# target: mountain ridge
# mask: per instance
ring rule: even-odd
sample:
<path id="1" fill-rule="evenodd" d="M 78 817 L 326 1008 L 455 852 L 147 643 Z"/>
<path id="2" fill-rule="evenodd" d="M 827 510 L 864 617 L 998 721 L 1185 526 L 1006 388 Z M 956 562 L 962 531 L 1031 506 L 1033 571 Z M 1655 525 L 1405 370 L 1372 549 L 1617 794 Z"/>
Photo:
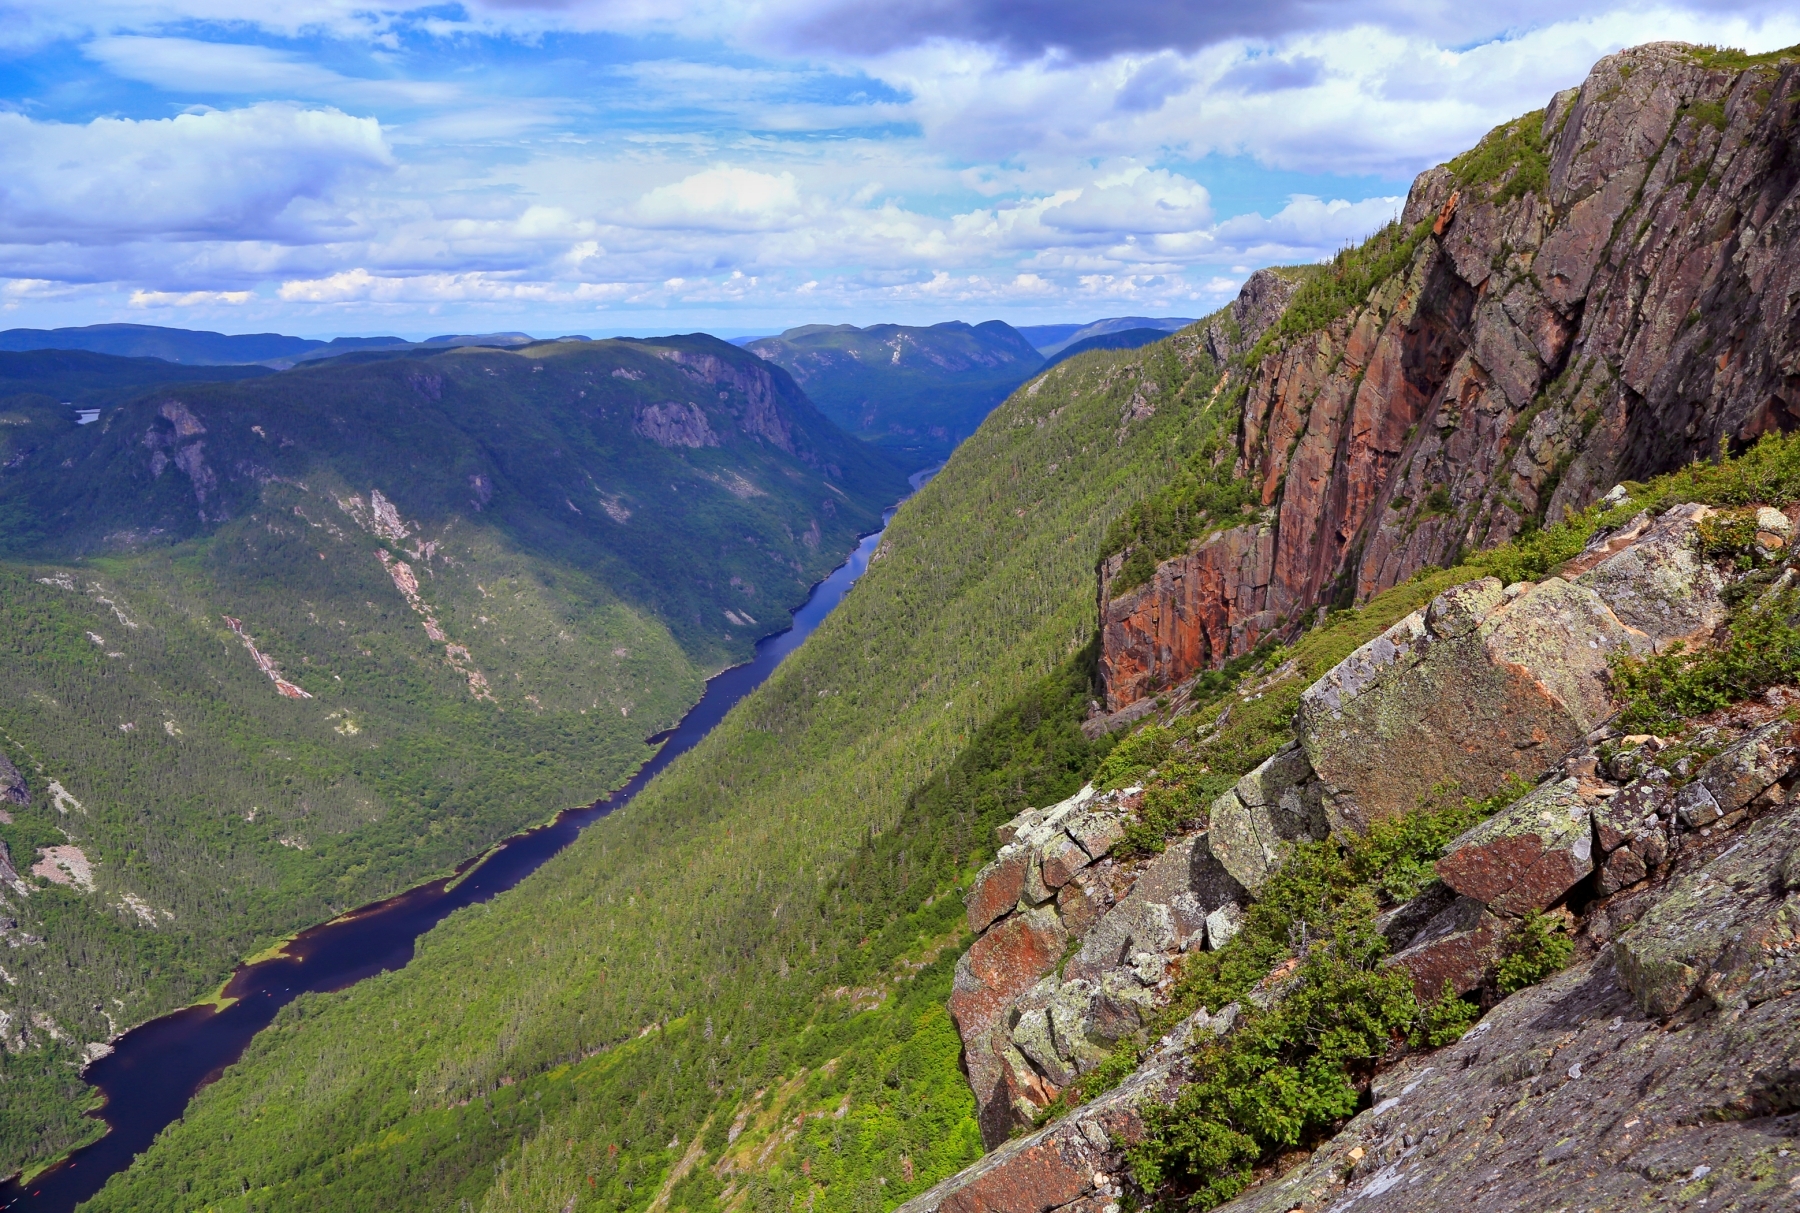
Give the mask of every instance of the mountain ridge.
<path id="1" fill-rule="evenodd" d="M 930 326 L 878 325 L 861 328 L 850 325 L 805 325 L 774 337 L 747 342 L 745 348 L 789 371 L 832 419 L 847 431 L 897 453 L 922 467 L 942 461 L 1000 400 L 1042 364 L 1042 357 L 1017 331 L 999 320 L 975 324 L 954 320 Z"/>

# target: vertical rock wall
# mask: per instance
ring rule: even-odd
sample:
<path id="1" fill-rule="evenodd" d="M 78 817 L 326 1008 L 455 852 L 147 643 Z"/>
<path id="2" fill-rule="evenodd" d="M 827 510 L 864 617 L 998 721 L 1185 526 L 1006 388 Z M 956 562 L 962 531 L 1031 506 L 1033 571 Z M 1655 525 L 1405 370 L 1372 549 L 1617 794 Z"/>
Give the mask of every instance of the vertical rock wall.
<path id="1" fill-rule="evenodd" d="M 1420 239 L 1409 264 L 1328 328 L 1291 341 L 1252 366 L 1241 417 L 1239 471 L 1256 481 L 1271 522 L 1224 532 L 1167 564 L 1150 584 L 1103 604 L 1103 670 L 1113 711 L 1247 649 L 1266 633 L 1298 627 L 1321 602 L 1361 600 L 1466 550 L 1487 548 L 1590 502 L 1619 479 L 1642 478 L 1800 423 L 1800 65 L 1726 66 L 1694 48 L 1662 42 L 1602 59 L 1584 84 L 1488 139 L 1542 144 L 1493 181 L 1441 165 L 1415 180 L 1400 222 Z M 1265 282 L 1242 305 L 1272 323 Z"/>

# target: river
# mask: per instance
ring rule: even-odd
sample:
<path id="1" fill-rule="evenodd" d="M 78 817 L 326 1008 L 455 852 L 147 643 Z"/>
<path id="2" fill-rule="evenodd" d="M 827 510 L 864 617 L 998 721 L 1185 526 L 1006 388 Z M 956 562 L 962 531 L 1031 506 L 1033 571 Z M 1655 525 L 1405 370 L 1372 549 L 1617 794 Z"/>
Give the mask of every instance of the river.
<path id="1" fill-rule="evenodd" d="M 864 537 L 845 562 L 817 585 L 793 616 L 790 629 L 759 641 L 753 659 L 711 678 L 700 701 L 671 730 L 650 739 L 661 747 L 625 785 L 590 806 L 564 811 L 549 823 L 510 837 L 452 874 L 302 931 L 277 957 L 237 968 L 224 993 L 236 1001 L 221 1011 L 209 1004 L 185 1008 L 134 1028 L 115 1040 L 113 1053 L 89 1065 L 83 1076 L 102 1093 L 108 1134 L 23 1185 L 13 1180 L 0 1186 L 0 1209 L 34 1213 L 68 1213 L 147 1148 L 161 1129 L 179 1117 L 194 1093 L 239 1058 L 254 1035 L 300 993 L 338 991 L 383 971 L 404 967 L 412 958 L 416 939 L 456 910 L 491 898 L 513 887 L 573 841 L 586 826 L 627 804 L 655 775 L 696 744 L 819 626 L 863 574 L 884 530 Z M 931 469 L 910 477 L 915 492 L 936 470 Z"/>

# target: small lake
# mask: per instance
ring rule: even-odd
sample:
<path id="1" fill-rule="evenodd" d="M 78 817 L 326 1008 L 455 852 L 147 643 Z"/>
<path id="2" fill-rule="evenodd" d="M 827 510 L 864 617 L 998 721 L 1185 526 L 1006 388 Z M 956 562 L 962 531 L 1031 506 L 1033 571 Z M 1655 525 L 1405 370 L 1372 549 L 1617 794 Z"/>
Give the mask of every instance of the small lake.
<path id="1" fill-rule="evenodd" d="M 701 699 L 672 730 L 649 739 L 661 748 L 624 786 L 591 805 L 562 812 L 551 822 L 510 837 L 447 877 L 415 887 L 301 932 L 279 957 L 237 968 L 225 991 L 236 1002 L 222 1011 L 208 1005 L 185 1008 L 132 1029 L 114 1042 L 114 1053 L 90 1065 L 83 1074 L 108 1101 L 99 1114 L 109 1126 L 108 1134 L 26 1184 L 0 1184 L 0 1209 L 27 1213 L 68 1213 L 147 1148 L 161 1129 L 179 1117 L 194 1093 L 239 1058 L 254 1035 L 300 993 L 339 991 L 377 973 L 404 967 L 412 958 L 416 939 L 451 913 L 509 890 L 574 840 L 585 827 L 626 804 L 659 772 L 695 745 L 819 626 L 861 576 L 884 531 L 864 537 L 846 561 L 814 588 L 787 630 L 759 641 L 753 659 L 711 678 Z M 936 470 L 932 469 L 910 477 L 915 492 Z"/>

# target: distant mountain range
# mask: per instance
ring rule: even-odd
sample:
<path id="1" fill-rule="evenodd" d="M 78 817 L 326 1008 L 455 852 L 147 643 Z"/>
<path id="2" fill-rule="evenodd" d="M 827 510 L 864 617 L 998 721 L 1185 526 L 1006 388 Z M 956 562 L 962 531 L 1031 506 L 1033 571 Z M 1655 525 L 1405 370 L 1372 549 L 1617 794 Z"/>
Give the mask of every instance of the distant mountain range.
<path id="1" fill-rule="evenodd" d="M 1195 322 L 1193 318 L 1125 316 L 1099 320 L 1085 324 L 1067 324 L 1022 326 L 1017 329 L 1046 359 L 1053 359 L 1076 344 L 1090 341 L 1094 338 L 1147 331 L 1152 335 L 1129 341 L 1118 341 L 1112 344 L 1089 344 L 1083 348 L 1133 348 L 1162 338 Z"/>
<path id="2" fill-rule="evenodd" d="M 46 349 L 18 352 L 0 351 L 0 409 L 72 405 L 102 408 L 163 384 L 244 380 L 274 374 L 267 365 L 182 366 L 156 357 L 115 357 L 81 350 Z"/>
<path id="3" fill-rule="evenodd" d="M 772 337 L 745 341 L 745 349 L 787 370 L 822 412 L 846 431 L 882 447 L 905 464 L 918 467 L 941 461 L 980 424 L 990 410 L 1043 366 L 1043 357 L 1019 331 L 998 320 L 975 325 L 955 321 L 924 327 L 885 324 L 861 328 L 850 325 L 806 325 Z"/>
<path id="4" fill-rule="evenodd" d="M 847 432 L 878 445 L 909 468 L 939 463 L 1016 387 L 1047 366 L 1091 349 L 1128 349 L 1146 345 L 1193 322 L 1185 318 L 1114 317 L 1088 323 L 1013 327 L 999 321 L 911 326 L 804 325 L 774 336 L 735 338 L 731 343 L 787 370 L 826 416 Z M 537 340 L 526 333 L 444 334 L 417 343 L 398 336 L 341 337 L 328 341 L 273 333 L 235 334 L 134 324 L 100 324 L 82 327 L 0 330 L 0 353 L 38 354 L 51 360 L 0 366 L 0 398 L 20 390 L 23 379 L 31 380 L 31 390 L 55 394 L 54 403 L 109 404 L 139 390 L 178 380 L 241 378 L 243 374 L 197 374 L 191 367 L 259 373 L 347 355 L 388 355 L 466 347 L 521 348 Z M 106 365 L 69 359 L 69 355 L 105 355 L 125 361 Z"/>
<path id="5" fill-rule="evenodd" d="M 341 337 L 328 341 L 268 333 L 227 335 L 222 333 L 144 325 L 118 323 L 53 329 L 13 329 L 0 331 L 0 351 L 73 350 L 131 358 L 154 358 L 187 366 L 267 364 L 277 367 L 360 351 L 472 346 L 516 347 L 532 343 L 536 338 L 517 332 L 469 335 L 448 334 L 416 343 L 397 336 Z"/>
<path id="6" fill-rule="evenodd" d="M 1170 335 L 1169 331 L 1160 328 L 1141 327 L 1094 334 L 1064 345 L 1046 359 L 1045 370 L 1080 354 L 1095 350 L 1118 350 L 1135 349 L 1163 339 Z"/>

